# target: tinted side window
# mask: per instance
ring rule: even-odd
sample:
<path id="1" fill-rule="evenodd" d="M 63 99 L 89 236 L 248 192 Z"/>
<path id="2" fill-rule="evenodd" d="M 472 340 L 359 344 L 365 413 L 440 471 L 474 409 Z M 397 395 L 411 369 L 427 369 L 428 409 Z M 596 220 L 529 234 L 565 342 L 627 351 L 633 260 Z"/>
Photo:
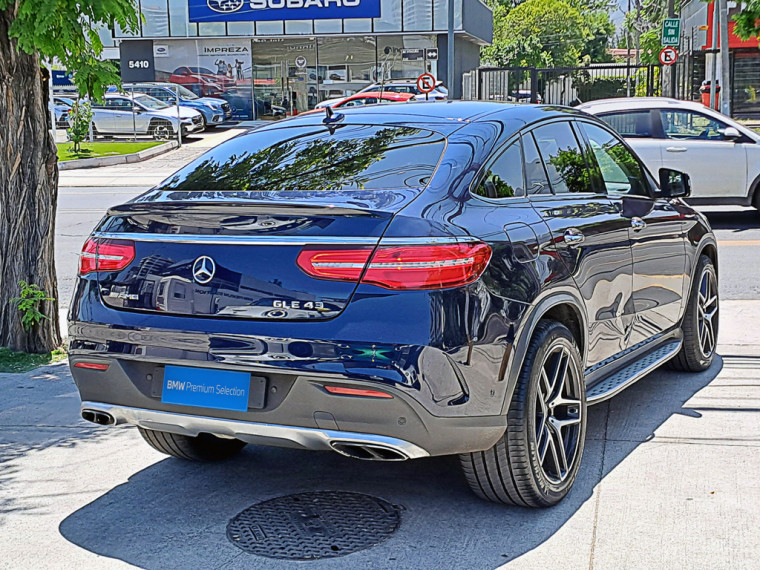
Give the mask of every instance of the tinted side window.
<path id="1" fill-rule="evenodd" d="M 508 146 L 486 169 L 486 175 L 475 191 L 476 194 L 491 198 L 504 198 L 524 196 L 524 187 L 521 149 L 519 140 Z"/>
<path id="2" fill-rule="evenodd" d="M 531 195 L 546 194 L 551 194 L 551 188 L 535 142 L 531 133 L 529 133 L 522 138 L 522 142 L 524 155 L 526 184 L 527 193 Z"/>
<path id="3" fill-rule="evenodd" d="M 646 195 L 643 171 L 640 165 L 636 159 L 620 140 L 602 128 L 588 123 L 581 123 L 588 138 L 592 153 L 599 167 L 607 192 L 613 194 L 627 194 Z"/>
<path id="4" fill-rule="evenodd" d="M 590 173 L 582 153 L 581 148 L 573 132 L 569 122 L 557 122 L 535 128 L 533 132 L 541 156 L 546 167 L 552 189 L 555 194 L 592 192 L 590 180 Z"/>
<path id="5" fill-rule="evenodd" d="M 696 112 L 686 111 L 660 110 L 660 115 L 662 120 L 663 130 L 668 138 L 681 140 L 690 139 L 717 140 L 722 140 L 721 129 L 725 129 L 728 125 Z"/>
<path id="6" fill-rule="evenodd" d="M 651 125 L 651 115 L 649 110 L 644 111 L 638 111 L 615 113 L 600 115 L 599 117 L 617 132 L 625 137 L 637 137 L 644 138 L 653 136 Z"/>

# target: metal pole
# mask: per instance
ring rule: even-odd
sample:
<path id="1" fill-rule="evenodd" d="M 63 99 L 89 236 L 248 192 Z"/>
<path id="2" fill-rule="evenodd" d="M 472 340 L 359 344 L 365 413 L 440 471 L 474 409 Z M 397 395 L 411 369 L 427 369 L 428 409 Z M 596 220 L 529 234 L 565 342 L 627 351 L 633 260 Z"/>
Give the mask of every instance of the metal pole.
<path id="1" fill-rule="evenodd" d="M 719 4 L 720 24 L 720 36 L 721 80 L 721 111 L 724 115 L 731 116 L 731 97 L 730 74 L 729 49 L 728 16 L 728 11 L 727 0 L 718 0 Z"/>
<path id="2" fill-rule="evenodd" d="M 47 67 L 49 75 L 48 81 L 49 99 L 48 111 L 50 115 L 51 119 L 51 123 L 52 135 L 54 143 L 57 142 L 57 131 L 55 113 L 54 93 L 53 84 L 53 71 L 51 66 L 48 62 L 46 66 Z"/>
<path id="3" fill-rule="evenodd" d="M 712 25 L 712 62 L 710 80 L 710 108 L 715 109 L 716 105 L 717 88 L 716 84 L 717 80 L 717 63 L 718 55 L 717 51 L 718 37 L 718 8 L 717 3 L 713 0 Z"/>
<path id="4" fill-rule="evenodd" d="M 179 86 L 177 86 L 175 95 L 176 95 L 175 101 L 177 109 L 178 127 L 177 135 L 179 147 L 183 146 L 182 145 L 182 125 L 181 116 L 180 103 Z"/>
<path id="5" fill-rule="evenodd" d="M 133 134 L 133 141 L 136 142 L 137 140 L 135 112 L 134 89 L 134 87 L 130 87 L 130 98 L 132 118 Z"/>
<path id="6" fill-rule="evenodd" d="M 455 12 L 454 7 L 455 0 L 448 0 L 448 21 L 447 44 L 447 79 L 450 96 L 453 99 L 454 91 L 454 19 Z"/>
<path id="7" fill-rule="evenodd" d="M 630 78 L 631 80 L 630 73 L 631 43 L 631 37 L 630 30 L 626 28 L 626 44 L 627 48 L 626 63 L 626 97 L 630 97 Z M 628 0 L 627 10 L 626 14 L 630 13 L 631 9 L 631 0 Z"/>

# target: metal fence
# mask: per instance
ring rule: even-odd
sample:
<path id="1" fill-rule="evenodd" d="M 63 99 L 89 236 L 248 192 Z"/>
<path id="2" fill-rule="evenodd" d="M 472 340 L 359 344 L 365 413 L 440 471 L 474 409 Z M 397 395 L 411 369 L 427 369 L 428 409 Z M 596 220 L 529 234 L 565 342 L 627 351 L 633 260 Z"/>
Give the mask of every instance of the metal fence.
<path id="1" fill-rule="evenodd" d="M 667 95 L 679 98 L 691 98 L 691 75 L 684 64 L 676 63 L 673 67 L 673 83 L 665 85 L 664 93 L 661 65 L 606 64 L 561 68 L 507 67 L 501 68 L 483 67 L 465 74 L 463 78 L 463 99 L 497 101 L 512 101 L 567 105 L 593 100 L 618 97 Z"/>

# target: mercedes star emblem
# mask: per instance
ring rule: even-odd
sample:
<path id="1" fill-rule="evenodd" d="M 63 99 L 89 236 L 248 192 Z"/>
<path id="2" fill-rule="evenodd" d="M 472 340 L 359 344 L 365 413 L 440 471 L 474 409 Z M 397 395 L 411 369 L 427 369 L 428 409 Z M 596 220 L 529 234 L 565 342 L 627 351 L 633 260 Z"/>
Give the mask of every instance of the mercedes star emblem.
<path id="1" fill-rule="evenodd" d="M 213 259 L 207 256 L 202 256 L 197 258 L 193 264 L 192 271 L 193 277 L 196 282 L 203 285 L 209 283 L 214 277 L 216 270 L 216 265 Z"/>

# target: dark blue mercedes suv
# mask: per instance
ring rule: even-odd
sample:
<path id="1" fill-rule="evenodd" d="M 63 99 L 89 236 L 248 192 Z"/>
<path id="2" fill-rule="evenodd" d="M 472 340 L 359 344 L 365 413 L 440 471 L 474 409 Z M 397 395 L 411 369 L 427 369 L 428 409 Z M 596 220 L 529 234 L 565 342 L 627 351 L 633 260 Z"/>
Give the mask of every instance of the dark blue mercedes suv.
<path id="1" fill-rule="evenodd" d="M 330 450 L 358 459 L 397 460 L 459 453 L 466 479 L 476 494 L 491 501 L 534 507 L 554 505 L 567 494 L 579 470 L 586 430 L 587 406 L 604 401 L 665 362 L 683 371 L 703 371 L 713 360 L 718 326 L 717 248 L 707 220 L 680 199 L 690 193 L 687 175 L 663 168 L 656 181 L 622 139 L 596 118 L 567 108 L 474 102 L 442 102 L 368 107 L 304 115 L 245 133 L 215 148 L 139 198 L 110 209 L 85 244 L 69 322 L 71 368 L 83 401 L 82 417 L 102 425 L 136 424 L 147 443 L 168 455 L 195 460 L 221 459 L 237 453 L 246 443 Z"/>

